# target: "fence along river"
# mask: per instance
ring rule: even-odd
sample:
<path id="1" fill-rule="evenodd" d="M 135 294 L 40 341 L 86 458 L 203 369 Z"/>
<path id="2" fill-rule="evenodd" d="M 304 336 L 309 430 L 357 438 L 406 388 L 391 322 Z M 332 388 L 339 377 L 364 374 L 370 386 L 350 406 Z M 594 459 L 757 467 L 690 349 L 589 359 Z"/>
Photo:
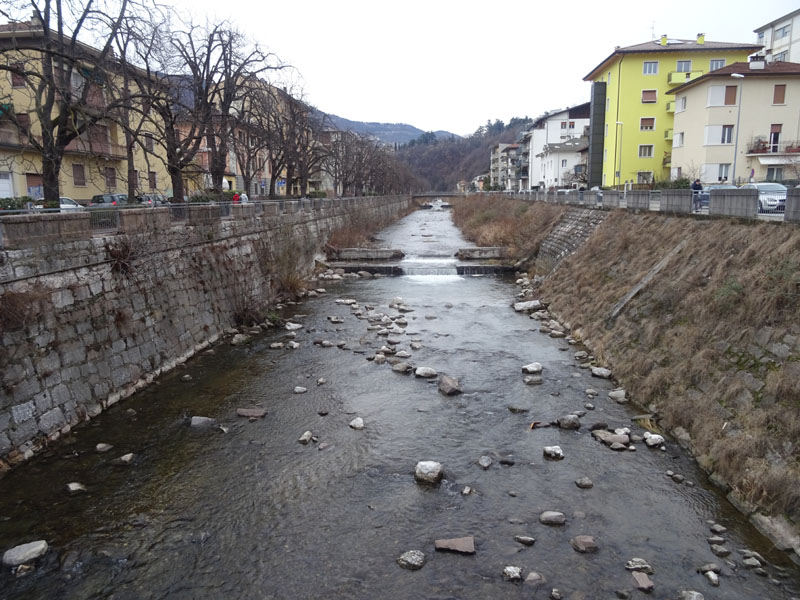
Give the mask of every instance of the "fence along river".
<path id="1" fill-rule="evenodd" d="M 16 578 L 7 567 L 0 572 L 0 598 L 35 598 L 547 598 L 556 587 L 563 598 L 611 598 L 618 591 L 640 596 L 626 562 L 641 557 L 653 568 L 654 598 L 678 598 L 681 591 L 700 591 L 706 598 L 787 599 L 798 594 L 798 571 L 707 483 L 705 476 L 670 439 L 663 451 L 636 444 L 636 451 L 614 452 L 593 438 L 588 427 L 598 421 L 644 434 L 631 419 L 635 410 L 606 398 L 612 384 L 579 367 L 572 354 L 579 348 L 538 333 L 538 323 L 509 308 L 517 289 L 508 278 L 458 275 L 451 255 L 466 244 L 445 211 L 417 211 L 380 234 L 384 246 L 404 249 L 406 276 L 319 283 L 328 293 L 283 309 L 283 317 L 304 327 L 295 331 L 298 349 L 288 349 L 287 329 L 271 329 L 244 346 L 220 345 L 98 417 L 0 481 L 0 550 L 41 538 L 51 546 L 32 572 Z M 464 393 L 448 398 L 437 391 L 436 381 L 395 373 L 389 365 L 366 360 L 391 341 L 413 366 L 426 366 L 459 379 Z M 425 459 L 442 463 L 445 478 L 435 487 L 416 483 L 414 466 Z M 435 540 L 474 536 L 475 554 L 436 552 Z M 406 324 L 384 338 L 366 318 L 371 309 Z M 520 567 L 523 577 L 534 571 L 547 580 L 538 586 L 507 581 L 502 572 L 507 565 Z M 545 423 L 582 410 L 580 430 L 530 426 L 535 421 Z M 426 553 L 426 563 L 418 572 L 401 568 L 395 560 L 412 548 Z M 543 365 L 542 385 L 525 385 L 521 367 L 536 360 Z M 715 556 L 708 541 L 712 522 L 728 528 L 717 544 L 731 555 Z M 581 534 L 593 537 L 598 550 L 579 554 L 569 542 Z M 721 571 L 718 589 L 695 569 L 716 562 Z M 557 527 L 539 523 L 542 511 L 563 512 L 565 523 Z M 763 558 L 763 577 L 744 565 L 747 550 Z M 265 408 L 264 419 L 237 417 L 237 408 Z M 192 415 L 213 418 L 218 426 L 194 428 L 187 423 Z M 561 446 L 564 460 L 545 460 L 544 446 Z M 82 482 L 87 492 L 68 495 L 68 482 Z M 132 452 L 132 463 L 116 466 L 114 458 Z M 578 488 L 576 479 L 591 478 L 592 488 Z M 364 421 L 361 431 L 347 426 L 358 416 Z M 306 445 L 297 441 L 306 430 L 315 437 Z M 409 313 L 389 307 L 399 297 Z M 97 453 L 98 442 L 114 446 L 109 452 Z M 514 536 L 536 539 L 531 546 L 520 543 Z M 681 484 L 667 475 L 668 470 L 685 478 Z M 591 387 L 600 394 L 591 400 L 585 393 Z M 357 309 L 336 300 L 355 299 Z M 478 463 L 482 456 L 492 460 L 485 469 Z"/>

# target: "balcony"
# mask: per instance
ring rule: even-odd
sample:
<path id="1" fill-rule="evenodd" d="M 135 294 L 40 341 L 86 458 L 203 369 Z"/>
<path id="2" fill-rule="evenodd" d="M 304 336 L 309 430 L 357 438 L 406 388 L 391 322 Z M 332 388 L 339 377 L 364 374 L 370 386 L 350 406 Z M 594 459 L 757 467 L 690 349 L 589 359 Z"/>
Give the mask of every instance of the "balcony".
<path id="1" fill-rule="evenodd" d="M 663 167 L 667 167 L 671 166 L 671 152 L 665 152 L 663 157 L 662 164 Z"/>
<path id="2" fill-rule="evenodd" d="M 671 101 L 667 103 L 666 110 L 669 113 L 674 113 L 675 111 L 675 101 Z"/>
<path id="3" fill-rule="evenodd" d="M 664 139 L 670 141 L 673 139 L 673 129 L 666 129 L 664 133 Z"/>
<path id="4" fill-rule="evenodd" d="M 0 129 L 0 146 L 13 146 L 15 147 L 20 145 L 20 137 L 17 131 L 13 130 L 4 129 Z"/>
<path id="5" fill-rule="evenodd" d="M 125 146 L 105 141 L 96 141 L 77 138 L 68 144 L 64 151 L 69 153 L 86 154 L 103 156 L 116 159 L 123 159 L 127 156 Z"/>
<path id="6" fill-rule="evenodd" d="M 771 143 L 763 139 L 756 139 L 747 146 L 747 155 L 778 154 L 800 154 L 800 140 L 792 141 L 780 141 L 776 143 Z"/>
<path id="7" fill-rule="evenodd" d="M 671 86 L 678 86 L 688 82 L 697 78 L 703 75 L 703 71 L 679 72 L 670 72 L 668 75 L 668 84 Z"/>

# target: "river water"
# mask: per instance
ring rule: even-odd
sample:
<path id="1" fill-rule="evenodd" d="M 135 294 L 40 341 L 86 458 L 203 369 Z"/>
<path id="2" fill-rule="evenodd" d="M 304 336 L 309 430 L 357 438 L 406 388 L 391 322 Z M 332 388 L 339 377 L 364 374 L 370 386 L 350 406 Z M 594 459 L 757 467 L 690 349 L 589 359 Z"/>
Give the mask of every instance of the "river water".
<path id="1" fill-rule="evenodd" d="M 593 377 L 572 358 L 576 347 L 538 333 L 538 323 L 509 308 L 517 288 L 507 279 L 455 275 L 453 253 L 466 243 L 444 210 L 418 211 L 380 233 L 385 245 L 406 250 L 405 277 L 321 283 L 329 293 L 284 309 L 284 316 L 305 326 L 297 332 L 298 350 L 269 348 L 288 332 L 271 329 L 245 348 L 219 345 L 83 427 L 0 481 L 0 550 L 41 538 L 51 546 L 34 571 L 17 578 L 5 567 L 0 574 L 0 597 L 9 599 L 304 598 L 546 598 L 555 586 L 566 599 L 613 598 L 619 589 L 641 598 L 624 563 L 637 556 L 653 565 L 654 598 L 675 599 L 681 590 L 699 590 L 708 599 L 789 599 L 798 587 L 798 572 L 719 495 L 687 456 L 669 439 L 666 453 L 640 444 L 636 452 L 613 452 L 592 438 L 587 427 L 597 421 L 643 433 L 631 420 L 636 411 L 605 398 L 613 384 Z M 464 395 L 443 397 L 433 382 L 398 373 L 365 359 L 387 342 L 336 298 L 350 298 L 396 317 L 389 304 L 398 296 L 408 308 L 406 332 L 397 348 L 411 351 L 413 366 L 427 366 L 460 379 Z M 734 570 L 709 550 L 710 522 L 725 525 L 729 559 L 741 566 L 740 548 L 758 551 L 770 562 L 763 577 L 740 566 Z M 587 387 L 600 391 L 577 431 L 529 427 L 532 421 L 548 422 L 574 410 L 585 410 Z M 436 487 L 417 485 L 412 472 L 420 459 L 442 462 L 446 478 Z M 434 551 L 435 539 L 474 536 L 477 552 L 470 556 Z M 548 582 L 539 588 L 505 581 L 502 572 L 509 564 L 542 574 Z M 410 548 L 424 551 L 428 561 L 419 572 L 399 568 L 395 559 Z M 525 386 L 520 366 L 537 360 L 544 365 L 542 386 Z M 712 561 L 724 566 L 720 587 L 713 588 L 696 568 Z M 569 541 L 582 534 L 595 536 L 599 552 L 579 555 Z M 227 429 L 192 429 L 185 421 L 189 415 L 211 416 Z M 557 528 L 539 524 L 538 515 L 547 509 L 565 513 L 566 524 Z M 235 416 L 238 407 L 264 407 L 266 418 L 253 421 Z M 543 459 L 542 447 L 558 444 L 566 457 L 557 463 Z M 69 496 L 64 486 L 73 480 L 85 484 L 87 493 Z M 114 466 L 111 460 L 130 451 L 136 455 L 130 466 Z M 319 439 L 305 446 L 296 440 L 308 429 Z M 593 489 L 579 489 L 573 482 L 580 477 L 592 478 Z M 312 344 L 322 339 L 347 343 L 343 349 Z M 537 538 L 531 548 L 514 541 L 517 534 Z M 668 469 L 686 476 L 680 485 L 664 474 Z M 359 415 L 366 425 L 360 432 L 347 427 Z M 476 463 L 485 454 L 495 461 L 486 471 Z M 94 451 L 100 441 L 115 446 L 109 453 Z M 327 317 L 337 315 L 345 322 L 335 325 Z"/>

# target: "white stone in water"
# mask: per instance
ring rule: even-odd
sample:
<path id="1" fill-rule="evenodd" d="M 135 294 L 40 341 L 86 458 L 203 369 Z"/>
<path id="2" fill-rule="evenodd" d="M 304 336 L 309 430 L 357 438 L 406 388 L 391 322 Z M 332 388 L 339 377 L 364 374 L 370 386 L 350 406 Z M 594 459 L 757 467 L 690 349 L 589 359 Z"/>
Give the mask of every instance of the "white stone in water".
<path id="1" fill-rule="evenodd" d="M 239 333 L 234 335 L 230 343 L 231 345 L 235 346 L 244 345 L 250 342 L 250 336 L 243 334 Z"/>
<path id="2" fill-rule="evenodd" d="M 651 575 L 654 573 L 653 569 L 650 565 L 645 559 L 639 558 L 633 558 L 627 562 L 625 566 L 626 569 L 632 571 L 640 571 Z"/>
<path id="3" fill-rule="evenodd" d="M 349 427 L 356 430 L 360 430 L 364 429 L 365 425 L 364 424 L 363 418 L 359 417 L 358 417 L 354 419 L 349 423 Z"/>
<path id="4" fill-rule="evenodd" d="M 424 566 L 426 559 L 425 554 L 418 550 L 411 550 L 404 553 L 397 559 L 397 563 L 402 567 L 411 570 L 418 570 Z"/>
<path id="5" fill-rule="evenodd" d="M 542 364 L 538 362 L 533 362 L 522 367 L 522 372 L 529 374 L 537 374 L 542 372 L 543 368 Z"/>
<path id="6" fill-rule="evenodd" d="M 82 484 L 78 482 L 71 482 L 67 484 L 67 491 L 71 494 L 73 494 L 86 491 L 86 487 Z"/>
<path id="7" fill-rule="evenodd" d="M 510 581 L 518 581 L 522 580 L 522 571 L 520 567 L 514 566 L 506 566 L 503 570 L 504 577 Z"/>
<path id="8" fill-rule="evenodd" d="M 293 341 L 289 341 L 287 345 L 288 348 L 292 349 L 296 349 L 300 347 L 300 344 L 297 342 Z"/>
<path id="9" fill-rule="evenodd" d="M 39 540 L 14 547 L 6 551 L 3 555 L 2 562 L 4 566 L 13 567 L 28 563 L 41 556 L 47 552 L 48 546 L 47 542 L 43 540 Z"/>
<path id="10" fill-rule="evenodd" d="M 470 486 L 466 486 L 462 489 L 461 494 L 464 495 L 469 495 L 473 493 L 475 491 Z"/>
<path id="11" fill-rule="evenodd" d="M 602 367 L 591 367 L 591 372 L 593 376 L 606 379 L 610 378 L 612 374 L 610 370 L 606 368 Z"/>
<path id="12" fill-rule="evenodd" d="M 543 383 L 543 378 L 538 375 L 527 375 L 523 378 L 523 382 L 527 385 L 538 385 Z"/>
<path id="13" fill-rule="evenodd" d="M 707 571 L 704 575 L 709 581 L 712 586 L 719 586 L 719 577 L 715 572 L 711 571 Z"/>
<path id="14" fill-rule="evenodd" d="M 374 358 L 374 363 L 377 364 L 384 364 L 386 361 L 386 356 L 382 354 L 376 354 Z"/>
<path id="15" fill-rule="evenodd" d="M 540 523 L 548 525 L 563 525 L 566 521 L 565 515 L 563 513 L 556 511 L 545 511 L 540 514 L 539 519 Z"/>
<path id="16" fill-rule="evenodd" d="M 685 590 L 680 592 L 679 600 L 704 600 L 704 594 L 694 591 L 687 591 Z"/>
<path id="17" fill-rule="evenodd" d="M 407 351 L 402 350 L 404 351 L 395 352 L 395 356 L 399 358 L 410 358 L 411 354 Z"/>
<path id="18" fill-rule="evenodd" d="M 559 460 L 563 459 L 564 455 L 562 449 L 558 446 L 548 446 L 543 448 L 543 455 L 548 458 Z"/>
<path id="19" fill-rule="evenodd" d="M 105 443 L 98 443 L 95 448 L 98 453 L 103 453 L 108 451 L 112 449 L 113 447 L 112 445 Z"/>
<path id="20" fill-rule="evenodd" d="M 626 393 L 625 389 L 620 388 L 616 388 L 618 389 L 613 390 L 608 393 L 608 397 L 613 400 L 619 403 L 623 403 L 627 402 Z"/>
<path id="21" fill-rule="evenodd" d="M 134 459 L 134 455 L 133 453 L 130 453 L 123 455 L 116 459 L 117 464 L 122 464 L 126 465 L 130 464 L 133 460 Z"/>
<path id="22" fill-rule="evenodd" d="M 515 303 L 513 308 L 517 312 L 527 312 L 541 309 L 543 304 L 538 300 L 528 301 Z"/>
<path id="23" fill-rule="evenodd" d="M 270 349 L 282 349 L 284 348 L 284 344 L 281 342 L 274 342 L 269 345 Z"/>
<path id="24" fill-rule="evenodd" d="M 415 468 L 415 477 L 417 481 L 427 483 L 437 483 L 443 478 L 443 467 L 440 463 L 433 461 L 419 461 Z"/>
<path id="25" fill-rule="evenodd" d="M 312 439 L 313 435 L 311 431 L 305 431 L 300 437 L 298 440 L 299 443 L 304 444 L 304 445 L 309 443 Z"/>
<path id="26" fill-rule="evenodd" d="M 320 344 L 321 347 L 325 348 L 329 348 L 334 347 L 335 344 L 332 342 L 328 340 L 323 340 Z"/>
<path id="27" fill-rule="evenodd" d="M 319 386 L 324 384 L 328 382 L 327 381 L 325 378 L 318 378 L 316 384 Z"/>
<path id="28" fill-rule="evenodd" d="M 491 457 L 487 456 L 484 455 L 479 458 L 478 463 L 483 469 L 487 469 L 492 465 L 493 461 Z"/>
<path id="29" fill-rule="evenodd" d="M 293 390 L 294 395 L 295 394 L 302 394 L 307 392 L 307 388 L 300 386 L 296 386 Z"/>
<path id="30" fill-rule="evenodd" d="M 412 350 L 418 350 L 422 348 L 422 344 L 418 342 L 412 342 L 410 345 Z"/>
<path id="31" fill-rule="evenodd" d="M 664 437 L 658 434 L 653 434 L 649 432 L 644 432 L 644 438 L 645 444 L 650 448 L 657 447 L 661 446 L 665 441 Z"/>
<path id="32" fill-rule="evenodd" d="M 190 422 L 191 427 L 199 428 L 208 427 L 213 425 L 217 422 L 213 419 L 208 417 L 200 416 L 192 416 Z"/>
<path id="33" fill-rule="evenodd" d="M 415 371 L 415 376 L 421 378 L 433 378 L 438 376 L 437 371 L 432 368 L 428 367 L 418 367 Z"/>
<path id="34" fill-rule="evenodd" d="M 627 427 L 623 427 L 621 428 L 616 428 L 613 432 L 617 435 L 629 435 L 631 430 Z"/>

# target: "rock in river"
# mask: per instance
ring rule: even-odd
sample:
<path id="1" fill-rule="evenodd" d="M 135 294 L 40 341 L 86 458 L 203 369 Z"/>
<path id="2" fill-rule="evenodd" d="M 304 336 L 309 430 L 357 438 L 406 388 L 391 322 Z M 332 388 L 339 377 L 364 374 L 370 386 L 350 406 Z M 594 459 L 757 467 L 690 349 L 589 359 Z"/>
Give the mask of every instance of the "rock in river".
<path id="1" fill-rule="evenodd" d="M 484 470 L 489 468 L 492 465 L 493 461 L 491 457 L 484 455 L 479 458 L 478 463 Z"/>
<path id="2" fill-rule="evenodd" d="M 560 460 L 564 458 L 563 450 L 558 446 L 547 446 L 543 448 L 543 455 L 547 458 L 555 460 Z"/>
<path id="3" fill-rule="evenodd" d="M 447 396 L 457 395 L 462 393 L 458 379 L 446 375 L 442 375 L 439 380 L 438 388 L 441 393 Z"/>
<path id="4" fill-rule="evenodd" d="M 249 418 L 254 419 L 263 418 L 267 413 L 266 409 L 260 408 L 237 408 L 237 415 L 241 417 Z"/>
<path id="5" fill-rule="evenodd" d="M 470 535 L 465 537 L 448 539 L 443 539 L 435 540 L 435 549 L 439 551 L 447 551 L 465 554 L 475 554 L 474 538 Z"/>
<path id="6" fill-rule="evenodd" d="M 354 419 L 349 423 L 349 427 L 355 430 L 360 430 L 364 429 L 365 425 L 364 424 L 363 418 L 359 417 L 358 417 Z"/>
<path id="7" fill-rule="evenodd" d="M 443 478 L 443 468 L 440 463 L 433 461 L 419 461 L 415 468 L 415 477 L 417 481 L 425 483 L 437 483 Z"/>
<path id="8" fill-rule="evenodd" d="M 307 392 L 307 388 L 301 386 L 298 386 L 294 387 L 293 392 L 295 394 L 302 394 Z"/>
<path id="9" fill-rule="evenodd" d="M 235 346 L 244 345 L 250 342 L 250 337 L 245 334 L 238 333 L 234 335 L 230 343 L 231 345 Z"/>
<path id="10" fill-rule="evenodd" d="M 625 566 L 626 569 L 632 571 L 637 571 L 645 573 L 649 575 L 653 574 L 653 569 L 650 565 L 645 559 L 639 558 L 633 558 L 627 562 Z"/>
<path id="11" fill-rule="evenodd" d="M 2 562 L 4 566 L 14 567 L 31 562 L 47 552 L 48 546 L 47 542 L 43 540 L 39 540 L 17 546 L 6 551 L 3 555 Z"/>
<path id="12" fill-rule="evenodd" d="M 313 435 L 311 431 L 305 431 L 300 437 L 298 440 L 299 443 L 304 444 L 308 444 L 311 440 Z"/>
<path id="13" fill-rule="evenodd" d="M 212 426 L 217 422 L 212 418 L 201 416 L 192 416 L 190 422 L 191 427 L 196 428 L 203 428 Z"/>
<path id="14" fill-rule="evenodd" d="M 411 550 L 404 553 L 397 559 L 397 563 L 403 568 L 411 570 L 416 570 L 420 569 L 424 566 L 426 559 L 425 554 L 418 550 Z"/>
<path id="15" fill-rule="evenodd" d="M 514 537 L 514 540 L 521 544 L 526 546 L 530 546 L 534 545 L 535 541 L 535 537 L 525 536 L 519 536 L 519 535 Z"/>
<path id="16" fill-rule="evenodd" d="M 652 591 L 654 587 L 654 585 L 652 581 L 646 573 L 636 571 L 632 573 L 632 575 L 635 584 L 638 589 L 644 592 L 648 593 Z"/>
<path id="17" fill-rule="evenodd" d="M 506 566 L 503 570 L 503 574 L 506 579 L 510 581 L 522 581 L 522 571 L 520 567 L 514 566 Z"/>
<path id="18" fill-rule="evenodd" d="M 522 372 L 529 374 L 538 374 L 542 372 L 543 368 L 542 364 L 538 362 L 533 362 L 522 367 Z"/>
<path id="19" fill-rule="evenodd" d="M 602 367 L 591 367 L 591 372 L 593 376 L 600 378 L 607 379 L 611 377 L 611 372 L 609 369 Z"/>
<path id="20" fill-rule="evenodd" d="M 593 481 L 587 477 L 583 477 L 575 481 L 575 483 L 579 488 L 584 489 L 588 489 L 593 487 Z"/>
<path id="21" fill-rule="evenodd" d="M 554 511 L 545 511 L 540 514 L 539 519 L 540 523 L 548 525 L 562 525 L 565 523 L 566 519 L 564 514 L 560 512 Z"/>
<path id="22" fill-rule="evenodd" d="M 398 362 L 392 366 L 392 371 L 404 374 L 409 372 L 412 370 L 412 366 L 406 362 Z"/>
<path id="23" fill-rule="evenodd" d="M 71 494 L 75 494 L 81 492 L 86 492 L 86 487 L 82 484 L 78 482 L 71 482 L 67 484 L 67 491 Z"/>
<path id="24" fill-rule="evenodd" d="M 558 419 L 558 424 L 561 429 L 575 430 L 580 428 L 580 422 L 578 416 L 574 414 L 570 414 L 563 416 Z"/>
<path id="25" fill-rule="evenodd" d="M 598 551 L 598 547 L 593 536 L 583 535 L 578 535 L 571 539 L 570 543 L 575 550 L 580 553 L 593 553 Z"/>
<path id="26" fill-rule="evenodd" d="M 432 368 L 428 367 L 418 367 L 415 371 L 415 376 L 421 378 L 426 378 L 428 379 L 437 377 L 438 373 Z"/>

